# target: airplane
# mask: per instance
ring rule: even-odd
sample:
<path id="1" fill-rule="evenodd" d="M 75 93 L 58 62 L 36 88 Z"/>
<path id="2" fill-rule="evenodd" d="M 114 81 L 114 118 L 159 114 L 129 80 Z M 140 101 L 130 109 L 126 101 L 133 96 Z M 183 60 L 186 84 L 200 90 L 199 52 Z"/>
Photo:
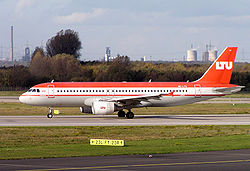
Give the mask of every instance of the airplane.
<path id="1" fill-rule="evenodd" d="M 58 107 L 80 107 L 80 111 L 83 113 L 89 113 L 99 115 L 113 114 L 114 112 L 118 111 L 118 117 L 125 117 L 129 119 L 134 118 L 134 114 L 131 110 L 132 108 L 149 107 L 165 107 L 189 104 L 210 99 L 213 98 L 223 96 L 240 91 L 244 86 L 230 84 L 230 81 L 236 55 L 237 47 L 227 47 L 208 69 L 200 79 L 192 82 L 138 82 L 52 82 L 39 84 L 34 86 L 24 93 L 19 98 L 20 102 L 30 105 L 39 106 L 45 106 L 49 108 L 48 118 L 53 118 L 53 108 Z M 123 111 L 127 109 L 127 113 Z"/>

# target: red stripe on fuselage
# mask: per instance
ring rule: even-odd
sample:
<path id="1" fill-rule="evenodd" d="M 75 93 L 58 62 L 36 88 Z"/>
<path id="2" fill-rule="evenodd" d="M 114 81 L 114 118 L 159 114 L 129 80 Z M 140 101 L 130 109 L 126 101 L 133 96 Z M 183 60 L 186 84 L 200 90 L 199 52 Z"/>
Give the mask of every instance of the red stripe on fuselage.
<path id="1" fill-rule="evenodd" d="M 96 97 L 97 96 L 112 96 L 110 97 L 115 96 L 119 97 L 126 96 L 124 97 L 131 96 L 136 96 L 140 97 L 138 96 L 149 95 L 147 94 L 142 94 L 138 95 L 55 95 L 54 96 L 64 97 L 63 96 L 67 97 L 71 96 L 75 97 L 73 96 L 81 96 L 85 97 L 85 96 L 87 97 L 92 96 Z M 197 96 L 195 97 L 199 96 L 203 97 L 201 96 L 224 96 L 224 94 L 202 94 L 204 95 L 196 94 L 197 95 L 193 94 L 183 94 L 185 95 L 179 94 L 175 94 L 177 95 L 161 95 L 164 96 Z M 48 97 L 47 95 L 20 95 L 23 96 L 32 96 L 30 97 L 37 96 Z M 49 95 L 49 98 L 50 97 L 54 97 L 52 96 L 54 95 L 51 95 Z"/>
<path id="2" fill-rule="evenodd" d="M 200 85 L 202 87 L 233 87 L 237 85 L 227 84 L 199 84 L 191 82 L 192 83 L 184 82 L 55 82 L 53 83 L 44 83 L 36 85 L 32 88 L 48 88 L 48 86 L 53 86 L 56 88 L 169 88 L 192 88 L 196 85 Z"/>

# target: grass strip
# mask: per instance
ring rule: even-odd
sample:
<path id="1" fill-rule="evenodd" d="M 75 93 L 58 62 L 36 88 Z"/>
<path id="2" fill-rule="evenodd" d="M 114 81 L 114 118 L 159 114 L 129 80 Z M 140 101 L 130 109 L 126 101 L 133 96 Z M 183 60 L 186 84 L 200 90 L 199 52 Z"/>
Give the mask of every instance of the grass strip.
<path id="1" fill-rule="evenodd" d="M 142 108 L 138 108 L 132 109 L 136 116 L 137 115 L 166 115 L 171 114 L 169 115 L 174 115 L 205 114 L 250 114 L 250 104 L 234 104 L 236 105 L 228 104 L 189 104 L 187 105 L 178 106 L 172 107 L 156 107 Z M 48 111 L 48 107 L 44 107 L 32 106 L 19 103 L 0 103 L 0 115 L 47 115 Z M 59 109 L 62 114 L 65 115 L 77 115 L 81 114 L 79 107 L 66 107 L 64 108 L 56 108 L 54 109 Z"/>
<path id="2" fill-rule="evenodd" d="M 204 126 L 194 126 L 145 126 L 109 127 L 0 127 L 0 159 L 11 159 L 34 158 L 62 157 L 85 156 L 114 155 L 165 153 L 187 152 L 198 151 L 224 150 L 245 149 L 250 148 L 250 134 L 249 136 L 250 125 L 244 126 L 235 126 L 237 125 L 227 126 L 210 125 Z M 88 144 L 90 138 L 121 139 L 125 139 L 125 147 L 92 146 Z"/>

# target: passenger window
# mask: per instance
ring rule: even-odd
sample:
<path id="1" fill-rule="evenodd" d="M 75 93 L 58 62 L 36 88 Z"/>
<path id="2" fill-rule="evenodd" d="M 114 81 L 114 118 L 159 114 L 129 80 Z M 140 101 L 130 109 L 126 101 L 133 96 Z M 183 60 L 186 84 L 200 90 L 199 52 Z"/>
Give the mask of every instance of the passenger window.
<path id="1" fill-rule="evenodd" d="M 37 88 L 37 92 L 40 92 L 39 88 L 38 90 Z"/>

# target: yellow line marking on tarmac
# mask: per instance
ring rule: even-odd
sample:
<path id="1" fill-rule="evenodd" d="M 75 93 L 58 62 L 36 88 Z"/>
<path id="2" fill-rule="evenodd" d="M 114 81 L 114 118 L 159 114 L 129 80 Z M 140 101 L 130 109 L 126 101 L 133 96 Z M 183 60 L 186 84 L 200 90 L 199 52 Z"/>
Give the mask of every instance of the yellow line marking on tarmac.
<path id="1" fill-rule="evenodd" d="M 150 164 L 142 164 L 126 165 L 108 166 L 93 166 L 85 167 L 67 168 L 43 169 L 25 170 L 21 170 L 24 171 L 54 171 L 67 170 L 71 170 L 88 169 L 102 169 L 115 168 L 119 168 L 136 167 L 140 167 L 157 166 L 172 166 L 177 165 L 175 166 L 182 165 L 192 165 L 209 164 L 215 164 L 232 163 L 249 162 L 250 162 L 250 160 L 234 160 L 230 161 L 220 161 L 202 162 L 196 162 L 178 163 L 174 163 Z"/>

